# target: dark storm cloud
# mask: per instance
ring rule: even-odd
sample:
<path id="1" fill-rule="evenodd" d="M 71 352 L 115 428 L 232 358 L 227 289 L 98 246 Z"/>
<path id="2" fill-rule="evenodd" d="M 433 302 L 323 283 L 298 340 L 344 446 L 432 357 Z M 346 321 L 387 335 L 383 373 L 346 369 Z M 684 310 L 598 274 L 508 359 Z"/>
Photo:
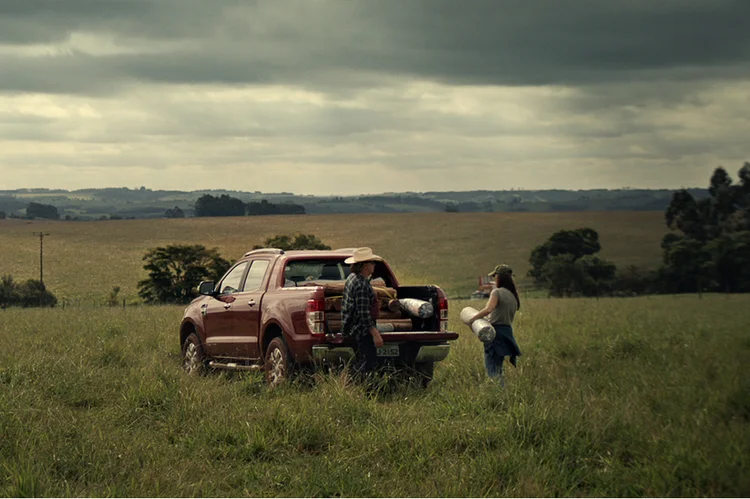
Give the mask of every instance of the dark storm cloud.
<path id="1" fill-rule="evenodd" d="M 3 0 L 0 4 L 0 43 L 20 44 L 63 42 L 71 32 L 86 31 L 105 33 L 112 33 L 125 36 L 142 36 L 155 39 L 181 38 L 207 35 L 219 22 L 226 6 L 239 3 L 220 0 L 205 1 L 199 0 Z M 251 2 L 242 2 L 247 6 Z"/>
<path id="2" fill-rule="evenodd" d="M 265 175 L 243 177 L 238 188 L 316 193 L 353 192 L 363 172 L 370 176 L 369 191 L 475 189 L 490 183 L 501 187 L 567 188 L 637 186 L 674 187 L 674 181 L 701 186 L 710 167 L 747 161 L 746 137 L 750 131 L 750 31 L 743 25 L 750 16 L 750 0 L 109 0 L 0 0 L 0 183 L 8 188 L 28 186 L 28 170 L 39 171 L 47 186 L 77 188 L 107 185 L 145 185 L 162 188 L 226 187 L 225 168 L 261 168 Z M 313 168 L 319 175 L 302 175 Z"/>
<path id="3" fill-rule="evenodd" d="M 79 52 L 34 58 L 10 52 L 0 53 L 0 89 L 66 93 L 116 91 L 124 81 L 223 84 L 282 84 L 312 87 L 335 92 L 361 86 L 376 86 L 389 78 L 425 79 L 454 84 L 489 85 L 579 85 L 621 81 L 692 80 L 747 77 L 750 72 L 750 31 L 743 25 L 750 16 L 750 0 L 573 1 L 543 0 L 526 1 L 382 0 L 281 0 L 261 2 L 168 0 L 81 0 L 39 1 L 3 0 L 0 4 L 0 42 L 17 46 L 63 42 L 72 34 L 81 32 L 110 37 L 120 45 L 177 42 L 168 48 L 150 53 L 107 54 L 94 57 Z"/>
<path id="4" fill-rule="evenodd" d="M 740 63 L 746 65 L 750 52 L 750 33 L 743 27 L 750 14 L 750 3 L 743 0 L 723 0 L 601 1 L 597 0 L 569 2 L 550 0 L 467 3 L 440 0 L 419 3 L 407 2 L 407 11 L 390 11 L 388 21 L 383 23 L 404 46 L 423 51 L 429 57 L 413 59 L 424 72 L 472 82 L 493 84 L 568 83 L 597 79 L 597 74 L 621 71 L 645 71 L 679 67 L 706 66 Z"/>

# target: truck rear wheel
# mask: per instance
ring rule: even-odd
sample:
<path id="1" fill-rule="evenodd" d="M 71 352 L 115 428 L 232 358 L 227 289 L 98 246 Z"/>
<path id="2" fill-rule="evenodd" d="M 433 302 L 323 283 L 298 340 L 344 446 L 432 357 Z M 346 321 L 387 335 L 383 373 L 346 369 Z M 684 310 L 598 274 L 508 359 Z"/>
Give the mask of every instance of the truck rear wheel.
<path id="1" fill-rule="evenodd" d="M 195 333 L 191 333 L 186 339 L 182 347 L 183 357 L 183 369 L 189 374 L 197 374 L 202 372 L 205 367 L 205 354 L 199 339 Z"/>
<path id="2" fill-rule="evenodd" d="M 288 349 L 282 337 L 276 337 L 270 343 L 266 352 L 264 369 L 266 382 L 271 386 L 277 386 L 287 381 L 291 373 L 292 365 L 289 356 Z"/>

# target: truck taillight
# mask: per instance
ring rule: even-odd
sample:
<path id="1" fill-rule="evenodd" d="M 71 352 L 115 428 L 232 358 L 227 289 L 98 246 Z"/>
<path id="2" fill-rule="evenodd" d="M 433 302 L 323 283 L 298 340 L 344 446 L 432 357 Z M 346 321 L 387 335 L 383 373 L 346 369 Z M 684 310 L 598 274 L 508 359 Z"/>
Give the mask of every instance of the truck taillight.
<path id="1" fill-rule="evenodd" d="M 308 299 L 306 307 L 306 319 L 308 327 L 312 336 L 324 336 L 325 334 L 324 326 L 325 316 L 325 301 L 322 299 Z"/>
<path id="2" fill-rule="evenodd" d="M 448 331 L 448 299 L 445 297 L 439 297 L 439 304 L 438 311 L 439 309 L 440 327 L 440 331 Z"/>

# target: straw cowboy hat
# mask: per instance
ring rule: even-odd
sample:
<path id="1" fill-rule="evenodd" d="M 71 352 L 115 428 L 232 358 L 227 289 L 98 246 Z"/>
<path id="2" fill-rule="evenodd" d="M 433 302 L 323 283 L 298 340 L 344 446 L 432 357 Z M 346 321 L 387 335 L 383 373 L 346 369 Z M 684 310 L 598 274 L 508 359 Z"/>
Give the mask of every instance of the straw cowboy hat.
<path id="1" fill-rule="evenodd" d="M 362 262 L 377 261 L 384 261 L 381 257 L 373 254 L 371 248 L 367 247 L 363 247 L 355 250 L 353 255 L 345 260 L 345 264 L 350 264 Z"/>

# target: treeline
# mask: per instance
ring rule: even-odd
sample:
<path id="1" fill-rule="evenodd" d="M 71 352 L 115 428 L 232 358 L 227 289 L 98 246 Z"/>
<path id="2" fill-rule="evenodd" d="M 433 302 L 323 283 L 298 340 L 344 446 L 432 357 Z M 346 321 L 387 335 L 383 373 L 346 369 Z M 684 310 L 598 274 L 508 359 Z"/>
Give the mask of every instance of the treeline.
<path id="1" fill-rule="evenodd" d="M 207 193 L 199 198 L 194 205 L 194 217 L 233 216 L 289 215 L 306 214 L 304 205 L 290 203 L 271 203 L 266 200 L 246 202 L 228 195 L 213 196 Z M 116 213 L 108 215 L 100 215 L 97 220 L 112 220 L 133 219 L 140 215 L 147 215 L 162 212 L 164 218 L 185 218 L 185 212 L 177 206 L 167 209 L 151 206 L 129 207 L 130 216 Z M 57 220 L 61 218 L 58 208 L 53 205 L 31 202 L 26 205 L 26 213 L 22 216 L 12 212 L 8 215 L 5 211 L 0 211 L 0 219 L 6 218 L 45 219 Z M 79 216 L 72 216 L 68 214 L 63 219 L 68 220 L 78 220 Z M 91 220 L 90 216 L 83 219 Z"/>
<path id="2" fill-rule="evenodd" d="M 738 173 L 739 183 L 735 184 L 725 169 L 718 167 L 710 178 L 709 198 L 697 200 L 687 191 L 681 190 L 675 193 L 665 215 L 667 226 L 675 232 L 665 235 L 662 242 L 664 253 L 664 265 L 661 270 L 660 277 L 672 292 L 685 292 L 700 289 L 724 292 L 750 292 L 750 163 L 746 161 Z"/>
<path id="3" fill-rule="evenodd" d="M 529 274 L 537 285 L 548 290 L 551 296 L 587 296 L 717 292 L 750 292 L 750 163 L 745 162 L 738 174 L 740 183 L 735 184 L 725 169 L 718 167 L 710 178 L 709 197 L 697 200 L 685 189 L 675 192 L 665 214 L 666 225 L 671 231 L 662 239 L 663 261 L 658 269 L 648 271 L 631 266 L 619 271 L 614 263 L 602 259 L 595 255 L 601 248 L 597 232 L 589 228 L 558 231 L 549 240 L 532 251 L 529 260 L 531 267 Z"/>
<path id="4" fill-rule="evenodd" d="M 194 216 L 199 217 L 238 216 L 283 215 L 306 214 L 304 206 L 292 203 L 271 203 L 266 200 L 262 200 L 258 202 L 244 202 L 241 200 L 225 194 L 216 197 L 206 193 L 195 202 L 194 212 Z"/>

